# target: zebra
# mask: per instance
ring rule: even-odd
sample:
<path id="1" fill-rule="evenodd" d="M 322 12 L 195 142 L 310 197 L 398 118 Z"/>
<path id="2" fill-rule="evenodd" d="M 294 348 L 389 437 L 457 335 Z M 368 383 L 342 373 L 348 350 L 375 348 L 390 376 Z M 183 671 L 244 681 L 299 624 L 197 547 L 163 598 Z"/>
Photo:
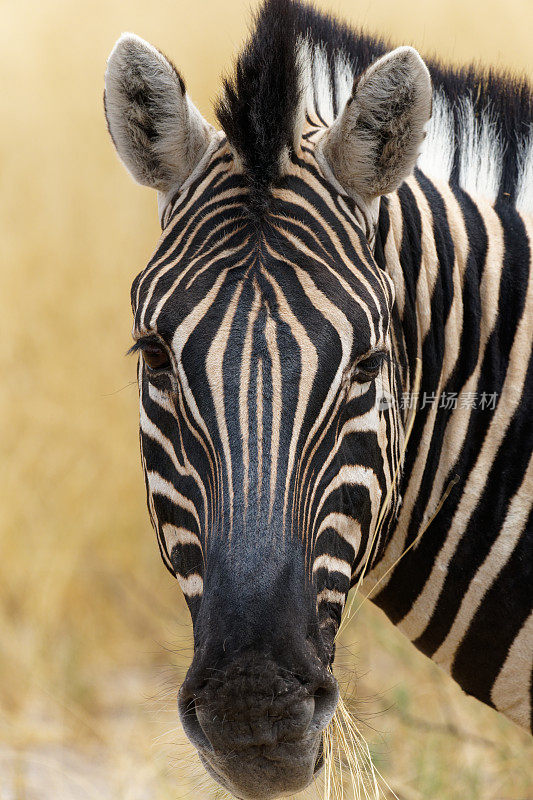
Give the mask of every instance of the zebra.
<path id="1" fill-rule="evenodd" d="M 527 81 L 473 68 L 454 69 L 436 61 L 426 63 L 411 46 L 395 48 L 294 0 L 265 0 L 255 19 L 255 27 L 215 108 L 220 130 L 208 124 L 191 100 L 180 73 L 162 53 L 133 34 L 122 34 L 108 59 L 104 100 L 108 129 L 119 156 L 135 180 L 156 190 L 162 233 L 151 261 L 133 281 L 131 297 L 140 404 L 140 448 L 149 512 L 164 563 L 185 594 L 193 624 L 194 656 L 178 696 L 179 718 L 208 772 L 237 798 L 270 798 L 304 789 L 322 765 L 322 736 L 335 712 L 340 691 L 332 672 L 337 634 L 351 586 L 372 599 L 419 649 L 452 675 L 464 690 L 529 730 L 532 725 L 533 612 L 532 531 L 533 461 L 531 457 L 533 169 L 532 93 Z"/>

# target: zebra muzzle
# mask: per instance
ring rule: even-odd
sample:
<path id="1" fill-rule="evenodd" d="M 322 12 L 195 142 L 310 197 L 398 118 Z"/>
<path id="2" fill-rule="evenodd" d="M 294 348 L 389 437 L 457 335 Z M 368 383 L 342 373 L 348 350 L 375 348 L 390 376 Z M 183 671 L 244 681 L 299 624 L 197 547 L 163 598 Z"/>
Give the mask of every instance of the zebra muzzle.
<path id="1" fill-rule="evenodd" d="M 180 717 L 187 736 L 197 749 L 208 771 L 237 797 L 268 800 L 288 791 L 296 792 L 307 786 L 320 762 L 321 733 L 333 716 L 338 698 L 338 686 L 331 673 L 314 662 L 304 675 L 300 669 L 298 676 L 267 658 L 256 653 L 235 659 L 225 670 L 213 671 L 211 678 L 201 682 L 194 679 L 194 672 L 183 684 L 178 699 Z"/>

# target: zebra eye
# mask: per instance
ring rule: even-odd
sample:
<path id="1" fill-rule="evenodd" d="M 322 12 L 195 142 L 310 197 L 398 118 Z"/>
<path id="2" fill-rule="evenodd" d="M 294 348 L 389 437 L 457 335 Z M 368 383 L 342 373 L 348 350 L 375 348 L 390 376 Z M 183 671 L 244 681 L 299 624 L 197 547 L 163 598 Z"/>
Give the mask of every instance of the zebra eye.
<path id="1" fill-rule="evenodd" d="M 356 380 L 363 382 L 372 380 L 378 375 L 386 355 L 386 352 L 376 352 L 358 362 L 356 367 L 355 376 Z"/>
<path id="2" fill-rule="evenodd" d="M 143 346 L 142 350 L 142 356 L 148 369 L 152 371 L 157 371 L 167 369 L 170 367 L 170 360 L 167 352 L 164 347 L 156 344 L 151 344 Z"/>

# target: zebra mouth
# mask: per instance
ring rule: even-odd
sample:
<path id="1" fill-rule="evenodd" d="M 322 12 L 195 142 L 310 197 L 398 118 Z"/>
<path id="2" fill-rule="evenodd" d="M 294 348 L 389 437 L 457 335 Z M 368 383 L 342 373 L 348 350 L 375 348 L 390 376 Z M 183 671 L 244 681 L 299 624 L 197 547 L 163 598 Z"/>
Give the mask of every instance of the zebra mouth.
<path id="1" fill-rule="evenodd" d="M 231 773 L 227 774 L 225 767 L 215 763 L 217 759 L 213 755 L 198 751 L 199 759 L 209 775 L 219 784 L 238 800 L 251 800 L 251 798 L 258 798 L 271 800 L 287 794 L 287 787 L 293 795 L 307 788 L 323 764 L 322 745 L 315 761 L 314 768 L 308 767 L 304 772 L 308 773 L 304 776 L 296 765 L 292 764 L 290 758 L 271 759 L 267 757 L 253 763 L 253 771 L 256 775 L 264 772 L 267 765 L 274 768 L 274 773 L 264 774 L 260 787 L 251 785 L 248 779 L 242 782 L 242 775 L 234 777 Z M 292 769 L 296 766 L 295 775 Z M 251 783 L 257 783 L 254 778 Z"/>
<path id="2" fill-rule="evenodd" d="M 305 670 L 305 684 L 300 674 L 296 675 L 259 653 L 248 653 L 230 662 L 225 668 L 222 681 L 218 674 L 213 679 L 201 664 L 193 662 L 178 695 L 178 710 L 185 734 L 196 748 L 207 772 L 235 797 L 250 800 L 268 800 L 289 794 L 295 794 L 306 788 L 323 765 L 323 730 L 329 725 L 338 702 L 338 685 L 332 674 L 316 657 L 304 663 L 301 672 Z"/>

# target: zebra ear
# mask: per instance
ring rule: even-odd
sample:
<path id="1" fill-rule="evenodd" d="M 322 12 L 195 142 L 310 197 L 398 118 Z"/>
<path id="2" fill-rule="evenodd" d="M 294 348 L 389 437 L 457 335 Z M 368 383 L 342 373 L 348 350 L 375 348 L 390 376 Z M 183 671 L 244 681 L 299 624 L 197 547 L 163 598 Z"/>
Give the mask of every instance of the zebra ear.
<path id="1" fill-rule="evenodd" d="M 205 120 L 189 98 L 182 78 L 174 66 L 158 50 L 134 34 L 126 33 L 120 37 L 108 59 L 105 81 L 104 105 L 109 131 L 119 156 L 130 173 L 138 183 L 151 187 L 165 194 L 181 185 L 200 161 L 214 133 L 214 129 Z"/>
<path id="2" fill-rule="evenodd" d="M 424 129 L 431 116 L 432 92 L 431 79 L 427 68 L 417 51 L 410 47 L 400 47 L 377 60 L 355 81 L 352 94 L 344 109 L 322 139 L 320 149 L 339 183 L 346 191 L 367 201 L 395 190 L 414 168 L 425 134 Z"/>

